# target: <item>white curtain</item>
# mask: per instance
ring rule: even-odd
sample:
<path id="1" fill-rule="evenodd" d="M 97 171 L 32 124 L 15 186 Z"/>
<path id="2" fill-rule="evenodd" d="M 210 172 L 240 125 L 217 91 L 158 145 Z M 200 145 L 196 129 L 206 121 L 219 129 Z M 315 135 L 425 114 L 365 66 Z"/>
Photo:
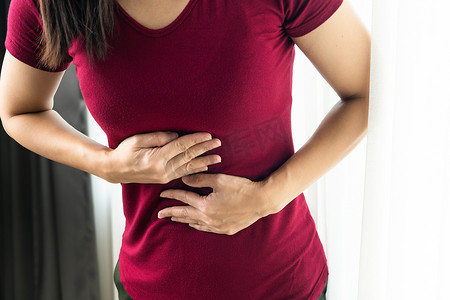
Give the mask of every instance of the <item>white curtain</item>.
<path id="1" fill-rule="evenodd" d="M 450 83 L 450 5 L 444 0 L 419 1 L 415 0 L 349 0 L 372 36 L 372 57 L 371 92 L 368 136 L 340 163 L 304 192 L 327 255 L 330 273 L 327 300 L 449 299 L 450 267 L 450 97 L 448 90 Z M 302 146 L 338 99 L 336 95 L 298 49 L 294 67 L 293 106 L 292 116 L 294 140 L 296 149 Z M 121 207 L 120 186 L 97 182 L 96 196 L 97 234 L 102 242 L 99 246 L 100 258 L 104 271 L 102 299 L 111 299 L 112 267 L 117 258 L 124 222 Z M 101 134 L 91 127 L 94 138 Z"/>
<path id="2" fill-rule="evenodd" d="M 373 2 L 373 37 L 371 85 L 371 100 L 366 168 L 358 299 L 450 299 L 448 290 L 450 279 L 450 220 L 450 97 L 448 90 L 450 79 L 450 20 L 448 13 L 450 6 L 447 1 L 426 1 L 378 0 Z"/>
<path id="3" fill-rule="evenodd" d="M 312 213 L 327 254 L 330 272 L 327 300 L 361 299 L 450 299 L 449 287 L 450 251 L 450 98 L 448 91 L 450 84 L 450 20 L 448 13 L 450 6 L 446 1 L 431 1 L 377 0 L 372 3 L 362 0 L 352 0 L 351 3 L 372 34 L 372 55 L 371 90 L 368 137 L 349 156 L 305 192 Z M 299 52 L 296 59 L 293 115 L 296 147 L 300 147 L 336 101 L 335 95 Z"/>

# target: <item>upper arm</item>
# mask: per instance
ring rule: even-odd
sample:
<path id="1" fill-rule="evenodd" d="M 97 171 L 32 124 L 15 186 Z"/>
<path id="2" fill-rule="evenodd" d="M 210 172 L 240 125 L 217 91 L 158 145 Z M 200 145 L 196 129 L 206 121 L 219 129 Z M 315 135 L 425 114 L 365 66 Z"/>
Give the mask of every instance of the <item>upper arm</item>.
<path id="1" fill-rule="evenodd" d="M 9 7 L 7 22 L 7 32 L 5 42 L 6 51 L 0 77 L 0 116 L 3 122 L 15 115 L 26 113 L 48 110 L 53 109 L 53 97 L 65 71 L 69 66 L 72 59 L 68 53 L 61 65 L 53 69 L 47 67 L 40 64 L 39 54 L 41 50 L 40 38 L 43 31 L 41 18 L 38 7 L 38 1 L 34 0 L 12 0 Z"/>
<path id="2" fill-rule="evenodd" d="M 48 110 L 53 109 L 53 97 L 58 87 L 64 73 L 64 71 L 58 72 L 50 72 L 34 68 L 22 62 L 6 51 L 0 77 L 0 116 L 3 122 L 15 115 L 26 113 Z"/>
<path id="3" fill-rule="evenodd" d="M 305 35 L 298 37 L 291 37 L 294 42 L 302 51 L 331 86 L 342 99 L 358 97 L 367 97 L 369 90 L 370 64 L 370 37 L 367 31 L 346 0 L 343 3 L 331 17 L 320 26 Z"/>

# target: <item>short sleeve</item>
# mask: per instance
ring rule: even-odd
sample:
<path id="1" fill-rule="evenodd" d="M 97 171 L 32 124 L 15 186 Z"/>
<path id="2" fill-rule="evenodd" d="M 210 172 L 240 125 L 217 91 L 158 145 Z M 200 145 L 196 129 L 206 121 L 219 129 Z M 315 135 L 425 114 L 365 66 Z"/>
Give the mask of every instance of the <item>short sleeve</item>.
<path id="1" fill-rule="evenodd" d="M 288 35 L 292 37 L 298 37 L 307 34 L 322 24 L 339 8 L 343 1 L 344 0 L 282 0 L 284 5 L 284 15 L 285 17 L 283 25 Z"/>
<path id="2" fill-rule="evenodd" d="M 50 69 L 39 64 L 39 39 L 42 32 L 42 22 L 38 8 L 33 0 L 12 0 L 9 9 L 7 23 L 7 31 L 5 43 L 5 47 L 13 56 L 22 62 L 32 67 L 46 71 L 53 72 L 65 71 L 69 66 L 72 60 L 69 53 L 61 65 L 54 69 Z"/>

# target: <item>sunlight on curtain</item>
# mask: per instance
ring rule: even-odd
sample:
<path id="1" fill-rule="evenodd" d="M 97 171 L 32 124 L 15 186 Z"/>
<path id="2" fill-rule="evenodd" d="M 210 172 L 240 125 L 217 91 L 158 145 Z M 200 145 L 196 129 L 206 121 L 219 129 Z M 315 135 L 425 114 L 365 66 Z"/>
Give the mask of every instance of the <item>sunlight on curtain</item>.
<path id="1" fill-rule="evenodd" d="M 373 36 L 371 94 L 364 204 L 359 293 L 358 299 L 450 299 L 448 290 L 450 261 L 449 257 L 450 249 L 450 189 L 450 97 L 447 89 L 450 79 L 450 36 L 448 32 L 450 21 L 448 16 L 449 6 L 446 1 L 416 1 L 378 0 L 373 2 Z"/>
<path id="2" fill-rule="evenodd" d="M 412 299 L 450 299 L 447 289 L 450 276 L 447 271 L 450 267 L 450 101 L 448 90 L 450 79 L 450 18 L 446 15 L 450 7 L 445 1 L 422 2 L 418 1 L 379 0 L 372 2 L 360 0 L 349 1 L 372 34 L 372 58 L 371 95 L 368 137 L 346 158 L 305 192 L 308 203 L 327 254 L 330 273 L 327 300 Z M 294 75 L 293 133 L 297 150 L 305 142 L 338 98 L 303 55 L 297 51 Z"/>

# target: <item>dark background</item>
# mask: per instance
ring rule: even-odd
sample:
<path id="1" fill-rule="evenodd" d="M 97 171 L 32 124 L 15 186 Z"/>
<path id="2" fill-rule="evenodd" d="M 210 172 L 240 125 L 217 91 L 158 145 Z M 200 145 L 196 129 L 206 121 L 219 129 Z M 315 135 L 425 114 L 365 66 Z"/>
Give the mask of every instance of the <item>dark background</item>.
<path id="1" fill-rule="evenodd" d="M 99 299 L 99 286 L 93 209 L 89 174 L 45 159 L 23 148 L 8 136 L 0 126 L 0 299 L 11 300 L 40 300 Z M 66 72 L 55 97 L 55 110 L 59 112 L 65 120 L 77 129 L 85 133 L 87 129 L 86 111 L 75 73 L 75 68 L 72 64 Z M 5 51 L 4 39 L 6 35 L 9 0 L 0 0 L 0 65 L 2 64 Z"/>

